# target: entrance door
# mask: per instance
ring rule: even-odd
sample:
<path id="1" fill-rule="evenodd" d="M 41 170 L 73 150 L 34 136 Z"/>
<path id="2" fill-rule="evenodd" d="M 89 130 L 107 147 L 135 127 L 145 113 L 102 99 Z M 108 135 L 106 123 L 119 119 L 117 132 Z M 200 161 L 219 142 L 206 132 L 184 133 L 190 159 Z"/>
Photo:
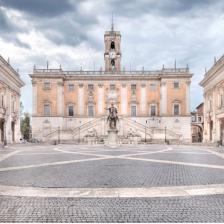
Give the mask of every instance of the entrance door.
<path id="1" fill-rule="evenodd" d="M 212 141 L 212 137 L 213 127 L 213 121 L 210 121 L 210 141 Z"/>
<path id="2" fill-rule="evenodd" d="M 11 122 L 12 138 L 13 143 L 15 140 L 15 122 Z"/>
<path id="3" fill-rule="evenodd" d="M 0 119 L 0 142 L 3 143 L 4 141 L 4 120 Z"/>
<path id="4" fill-rule="evenodd" d="M 223 146 L 224 144 L 224 119 L 221 119 L 220 122 L 220 141 Z"/>

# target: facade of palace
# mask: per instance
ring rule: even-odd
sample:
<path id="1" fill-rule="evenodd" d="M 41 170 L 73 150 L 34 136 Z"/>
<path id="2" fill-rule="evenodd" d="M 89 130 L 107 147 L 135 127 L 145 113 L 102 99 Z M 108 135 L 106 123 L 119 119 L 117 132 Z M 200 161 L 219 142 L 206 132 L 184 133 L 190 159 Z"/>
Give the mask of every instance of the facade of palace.
<path id="1" fill-rule="evenodd" d="M 203 87 L 204 93 L 204 138 L 203 136 L 204 142 L 216 142 L 220 141 L 220 143 L 224 144 L 224 55 L 217 61 L 215 60 L 214 64 L 211 68 L 205 75 L 203 79 L 199 84 Z"/>
<path id="2" fill-rule="evenodd" d="M 166 139 L 172 139 L 180 141 L 191 141 L 190 89 L 190 82 L 192 75 L 189 71 L 188 67 L 184 68 L 165 68 L 155 71 L 129 71 L 121 70 L 121 33 L 112 29 L 110 31 L 106 31 L 104 37 L 105 52 L 104 53 L 105 69 L 98 71 L 65 71 L 61 69 L 34 69 L 31 75 L 33 88 L 33 107 L 32 124 L 33 138 L 45 141 L 54 139 L 80 141 L 84 141 L 89 137 L 94 137 L 100 141 L 107 137 L 108 125 L 107 121 L 108 107 L 113 103 L 118 110 L 119 122 L 118 121 L 119 138 L 124 142 L 130 142 L 130 139 L 135 137 L 141 140 Z"/>
<path id="3" fill-rule="evenodd" d="M 20 87 L 24 86 L 24 82 L 20 79 L 19 75 L 1 55 L 0 57 L 0 144 L 6 144 L 8 143 L 19 142 L 20 138 L 21 138 L 20 127 Z"/>

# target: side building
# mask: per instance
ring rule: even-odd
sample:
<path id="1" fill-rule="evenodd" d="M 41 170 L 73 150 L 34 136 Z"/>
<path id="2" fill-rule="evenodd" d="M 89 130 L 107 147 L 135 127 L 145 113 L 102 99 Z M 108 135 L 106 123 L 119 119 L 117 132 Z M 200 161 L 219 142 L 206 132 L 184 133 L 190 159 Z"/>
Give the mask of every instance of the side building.
<path id="1" fill-rule="evenodd" d="M 1 55 L 0 57 L 0 143 L 3 144 L 11 143 L 15 142 L 19 142 L 21 137 L 20 128 L 20 90 L 24 85 L 24 83 L 19 76 L 19 75 Z"/>
<path id="2" fill-rule="evenodd" d="M 121 70 L 121 34 L 117 31 L 112 30 L 105 32 L 104 38 L 105 50 L 104 54 L 105 70 L 93 71 L 65 71 L 62 69 L 38 69 L 35 67 L 31 75 L 33 87 L 33 106 L 32 125 L 33 137 L 45 141 L 54 139 L 83 141 L 89 136 L 95 136 L 99 139 L 105 139 L 107 135 L 108 124 L 107 123 L 108 107 L 113 103 L 118 110 L 119 120 L 119 136 L 122 142 L 127 142 L 129 138 L 135 136 L 142 140 L 151 140 L 155 139 L 159 140 L 170 139 L 191 142 L 191 136 L 190 93 L 190 84 L 192 75 L 189 71 L 188 67 L 184 68 L 165 68 L 155 71 L 129 71 Z"/>
<path id="3" fill-rule="evenodd" d="M 194 111 L 191 113 L 192 121 L 191 119 L 192 138 L 192 142 L 201 142 L 203 141 L 203 137 L 204 121 L 204 103 L 200 103 L 196 108 L 196 111 Z"/>
<path id="4" fill-rule="evenodd" d="M 216 142 L 220 141 L 220 143 L 224 144 L 224 56 L 222 56 L 217 62 L 216 59 L 214 64 L 205 74 L 203 80 L 199 83 L 203 87 L 204 105 L 204 125 L 203 142 Z"/>

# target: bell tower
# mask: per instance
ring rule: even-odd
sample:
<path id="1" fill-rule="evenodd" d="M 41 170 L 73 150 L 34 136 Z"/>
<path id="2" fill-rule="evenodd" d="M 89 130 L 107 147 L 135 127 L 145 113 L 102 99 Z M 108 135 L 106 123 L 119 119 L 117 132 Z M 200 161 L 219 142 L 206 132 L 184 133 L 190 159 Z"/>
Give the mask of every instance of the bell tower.
<path id="1" fill-rule="evenodd" d="M 111 29 L 110 31 L 106 31 L 104 35 L 105 53 L 104 52 L 105 70 L 107 72 L 118 72 L 120 71 L 121 63 L 121 52 L 120 47 L 121 39 L 121 35 L 119 31 L 114 31 L 113 16 L 112 19 Z"/>

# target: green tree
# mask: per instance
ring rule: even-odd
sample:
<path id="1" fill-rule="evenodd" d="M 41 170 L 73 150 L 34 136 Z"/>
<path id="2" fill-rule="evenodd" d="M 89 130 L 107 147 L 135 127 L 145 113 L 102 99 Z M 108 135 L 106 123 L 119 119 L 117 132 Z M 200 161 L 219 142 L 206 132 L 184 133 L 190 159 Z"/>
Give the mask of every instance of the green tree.
<path id="1" fill-rule="evenodd" d="M 20 104 L 20 121 L 23 117 L 23 113 L 24 107 L 21 101 Z"/>
<path id="2" fill-rule="evenodd" d="M 30 138 L 31 127 L 30 124 L 30 114 L 28 113 L 24 113 L 24 116 L 21 120 L 21 131 L 22 135 L 25 140 L 29 140 Z"/>

